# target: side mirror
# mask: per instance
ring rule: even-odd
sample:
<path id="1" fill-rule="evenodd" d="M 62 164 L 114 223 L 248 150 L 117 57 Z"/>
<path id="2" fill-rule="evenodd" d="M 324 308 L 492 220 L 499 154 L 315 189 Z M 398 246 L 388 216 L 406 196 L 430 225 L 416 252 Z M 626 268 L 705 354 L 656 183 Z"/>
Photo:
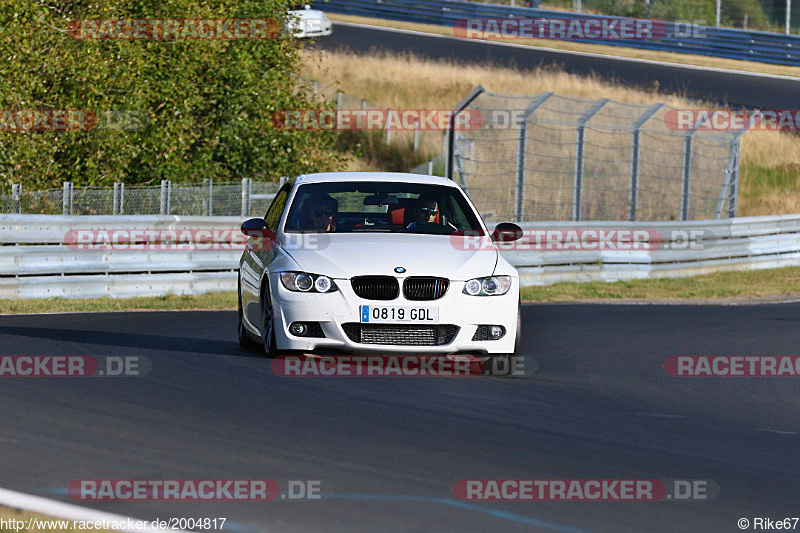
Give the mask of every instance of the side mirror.
<path id="1" fill-rule="evenodd" d="M 254 250 L 271 250 L 276 244 L 275 234 L 268 228 L 266 220 L 262 218 L 253 218 L 244 222 L 241 227 L 241 232 L 251 240 L 248 244 L 249 249 Z"/>
<path id="2" fill-rule="evenodd" d="M 241 227 L 241 232 L 246 235 L 254 237 L 264 236 L 265 232 L 264 231 L 267 227 L 266 219 L 261 218 L 254 218 L 245 221 Z"/>
<path id="3" fill-rule="evenodd" d="M 496 242 L 512 242 L 521 239 L 523 235 L 523 230 L 517 225 L 513 223 L 499 223 L 496 227 L 492 235 L 492 240 Z"/>

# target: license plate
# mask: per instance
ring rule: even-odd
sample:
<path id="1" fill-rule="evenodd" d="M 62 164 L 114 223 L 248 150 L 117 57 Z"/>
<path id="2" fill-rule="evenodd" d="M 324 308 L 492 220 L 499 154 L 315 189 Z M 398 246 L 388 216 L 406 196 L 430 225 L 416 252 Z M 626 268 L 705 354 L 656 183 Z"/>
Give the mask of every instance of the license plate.
<path id="1" fill-rule="evenodd" d="M 439 322 L 438 311 L 438 307 L 414 307 L 380 306 L 362 305 L 360 308 L 361 323 L 426 323 L 435 324 Z"/>

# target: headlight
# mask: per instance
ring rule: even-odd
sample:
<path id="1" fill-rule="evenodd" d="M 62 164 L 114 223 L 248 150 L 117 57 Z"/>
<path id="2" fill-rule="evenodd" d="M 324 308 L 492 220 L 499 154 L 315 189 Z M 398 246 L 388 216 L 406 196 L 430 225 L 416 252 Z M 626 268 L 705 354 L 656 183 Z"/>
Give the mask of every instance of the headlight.
<path id="1" fill-rule="evenodd" d="M 489 277 L 479 278 L 472 279 L 466 282 L 462 292 L 465 294 L 473 296 L 493 296 L 504 295 L 510 290 L 512 282 L 511 276 L 493 276 Z"/>
<path id="2" fill-rule="evenodd" d="M 280 275 L 281 282 L 286 289 L 295 292 L 317 292 L 321 293 L 332 292 L 338 290 L 335 284 L 330 278 L 321 275 L 309 274 L 302 272 L 282 272 Z"/>

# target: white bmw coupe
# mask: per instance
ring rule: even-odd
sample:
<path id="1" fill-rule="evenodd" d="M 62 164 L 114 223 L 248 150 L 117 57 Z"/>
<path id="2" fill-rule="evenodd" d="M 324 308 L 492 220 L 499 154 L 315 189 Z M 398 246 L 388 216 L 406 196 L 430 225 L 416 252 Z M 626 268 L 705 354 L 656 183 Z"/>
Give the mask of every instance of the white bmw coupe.
<path id="1" fill-rule="evenodd" d="M 440 177 L 392 173 L 325 173 L 300 176 L 283 184 L 263 218 L 249 219 L 241 226 L 249 241 L 240 261 L 238 338 L 243 347 L 259 346 L 271 357 L 290 351 L 395 354 L 469 354 L 481 359 L 488 374 L 512 374 L 520 348 L 520 312 L 519 279 L 517 271 L 500 254 L 494 242 L 520 239 L 523 230 L 513 224 L 501 224 L 490 234 L 469 198 L 453 181 Z"/>
<path id="2" fill-rule="evenodd" d="M 332 22 L 324 12 L 312 9 L 309 5 L 305 5 L 303 10 L 293 10 L 288 12 L 288 19 L 286 25 L 286 29 L 293 35 L 298 38 L 304 38 L 328 36 L 332 34 Z"/>

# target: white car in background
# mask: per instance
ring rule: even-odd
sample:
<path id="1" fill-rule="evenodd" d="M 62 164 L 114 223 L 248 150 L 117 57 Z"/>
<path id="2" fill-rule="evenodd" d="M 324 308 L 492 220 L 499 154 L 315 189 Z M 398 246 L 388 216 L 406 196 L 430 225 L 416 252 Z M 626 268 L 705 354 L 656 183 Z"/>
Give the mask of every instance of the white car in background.
<path id="1" fill-rule="evenodd" d="M 293 10 L 288 12 L 288 19 L 286 29 L 297 38 L 305 38 L 327 36 L 332 35 L 332 23 L 325 13 L 321 11 L 312 9 L 309 5 L 305 5 L 303 10 Z"/>
<path id="2" fill-rule="evenodd" d="M 482 359 L 493 375 L 512 374 L 521 347 L 519 277 L 516 269 L 503 258 L 494 242 L 520 239 L 523 230 L 513 224 L 500 224 L 490 233 L 470 200 L 453 181 L 441 177 L 393 173 L 345 172 L 304 175 L 285 183 L 277 193 L 264 218 L 245 220 L 241 231 L 250 237 L 240 262 L 238 287 L 239 299 L 239 342 L 244 348 L 257 343 L 271 358 L 287 351 L 410 354 L 469 354 Z"/>

